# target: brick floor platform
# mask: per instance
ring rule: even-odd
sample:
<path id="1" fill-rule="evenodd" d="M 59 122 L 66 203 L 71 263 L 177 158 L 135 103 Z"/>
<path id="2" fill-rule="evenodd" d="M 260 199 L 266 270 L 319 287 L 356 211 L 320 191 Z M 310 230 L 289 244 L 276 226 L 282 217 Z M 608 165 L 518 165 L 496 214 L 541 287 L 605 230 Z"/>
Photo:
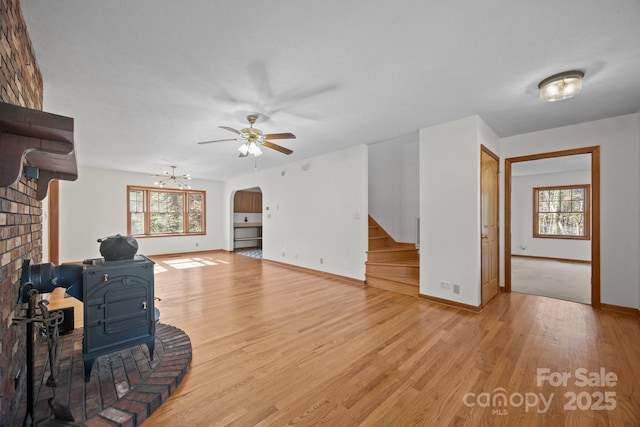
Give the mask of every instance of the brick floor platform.
<path id="1" fill-rule="evenodd" d="M 154 360 L 150 362 L 147 345 L 139 345 L 97 358 L 93 366 L 89 383 L 84 382 L 82 351 L 83 329 L 77 329 L 70 334 L 60 337 L 59 342 L 55 395 L 55 401 L 69 407 L 76 422 L 68 425 L 136 427 L 163 403 L 176 388 L 187 372 L 191 363 L 192 351 L 190 338 L 181 330 L 170 325 L 157 324 L 155 340 Z M 50 373 L 47 346 L 43 343 L 36 354 L 34 365 L 34 420 L 40 425 L 65 425 L 50 419 L 52 415 L 47 400 L 53 396 L 53 389 L 44 385 Z M 13 426 L 21 426 L 26 409 L 26 395 Z"/>

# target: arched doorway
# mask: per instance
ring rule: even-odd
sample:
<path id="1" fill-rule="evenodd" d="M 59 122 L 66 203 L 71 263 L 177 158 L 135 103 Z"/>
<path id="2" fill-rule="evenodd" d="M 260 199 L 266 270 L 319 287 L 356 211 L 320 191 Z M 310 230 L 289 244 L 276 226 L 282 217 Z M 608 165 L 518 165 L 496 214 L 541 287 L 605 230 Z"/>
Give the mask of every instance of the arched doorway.
<path id="1" fill-rule="evenodd" d="M 243 255 L 250 256 L 256 258 L 262 258 L 263 237 L 262 228 L 262 192 L 259 186 L 236 191 L 233 197 L 233 231 L 232 235 L 234 252 Z"/>

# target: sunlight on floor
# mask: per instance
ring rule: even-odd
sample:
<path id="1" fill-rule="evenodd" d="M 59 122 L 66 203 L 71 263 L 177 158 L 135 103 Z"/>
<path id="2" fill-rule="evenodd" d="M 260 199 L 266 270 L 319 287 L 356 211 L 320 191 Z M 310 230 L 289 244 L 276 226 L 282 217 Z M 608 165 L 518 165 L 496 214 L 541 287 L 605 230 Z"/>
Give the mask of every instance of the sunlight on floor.
<path id="1" fill-rule="evenodd" d="M 154 273 L 157 274 L 162 273 L 168 271 L 167 269 L 163 267 L 156 263 L 154 266 Z"/>
<path id="2" fill-rule="evenodd" d="M 208 266 L 213 266 L 221 264 L 230 264 L 230 262 L 225 261 L 217 259 L 206 258 L 196 257 L 191 258 L 182 258 L 167 260 L 160 261 L 160 263 L 167 265 L 169 267 L 176 269 L 183 269 L 196 268 Z M 156 263 L 154 270 L 156 274 L 168 271 L 166 268 Z"/>

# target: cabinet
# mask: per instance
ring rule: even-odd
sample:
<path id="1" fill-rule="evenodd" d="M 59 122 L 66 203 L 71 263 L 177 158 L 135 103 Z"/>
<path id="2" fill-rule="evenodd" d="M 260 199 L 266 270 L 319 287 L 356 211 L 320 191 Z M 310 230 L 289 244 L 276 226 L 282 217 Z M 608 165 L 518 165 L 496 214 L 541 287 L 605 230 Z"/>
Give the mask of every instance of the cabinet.
<path id="1" fill-rule="evenodd" d="M 239 191 L 235 193 L 234 200 L 234 212 L 239 213 L 262 213 L 262 192 L 244 191 Z"/>
<path id="2" fill-rule="evenodd" d="M 256 247 L 260 249 L 262 248 L 262 223 L 236 223 L 234 226 L 234 249 L 243 248 L 251 248 Z"/>

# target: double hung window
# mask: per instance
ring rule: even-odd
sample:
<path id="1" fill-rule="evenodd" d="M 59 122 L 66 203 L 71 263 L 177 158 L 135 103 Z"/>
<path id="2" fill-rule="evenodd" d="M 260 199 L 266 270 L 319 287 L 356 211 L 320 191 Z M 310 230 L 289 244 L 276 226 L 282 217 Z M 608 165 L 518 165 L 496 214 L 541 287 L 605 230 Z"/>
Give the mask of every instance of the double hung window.
<path id="1" fill-rule="evenodd" d="M 127 234 L 137 236 L 164 236 L 205 234 L 206 227 L 205 208 L 206 193 L 202 191 L 162 189 L 147 187 L 127 186 L 128 201 L 128 225 Z"/>

